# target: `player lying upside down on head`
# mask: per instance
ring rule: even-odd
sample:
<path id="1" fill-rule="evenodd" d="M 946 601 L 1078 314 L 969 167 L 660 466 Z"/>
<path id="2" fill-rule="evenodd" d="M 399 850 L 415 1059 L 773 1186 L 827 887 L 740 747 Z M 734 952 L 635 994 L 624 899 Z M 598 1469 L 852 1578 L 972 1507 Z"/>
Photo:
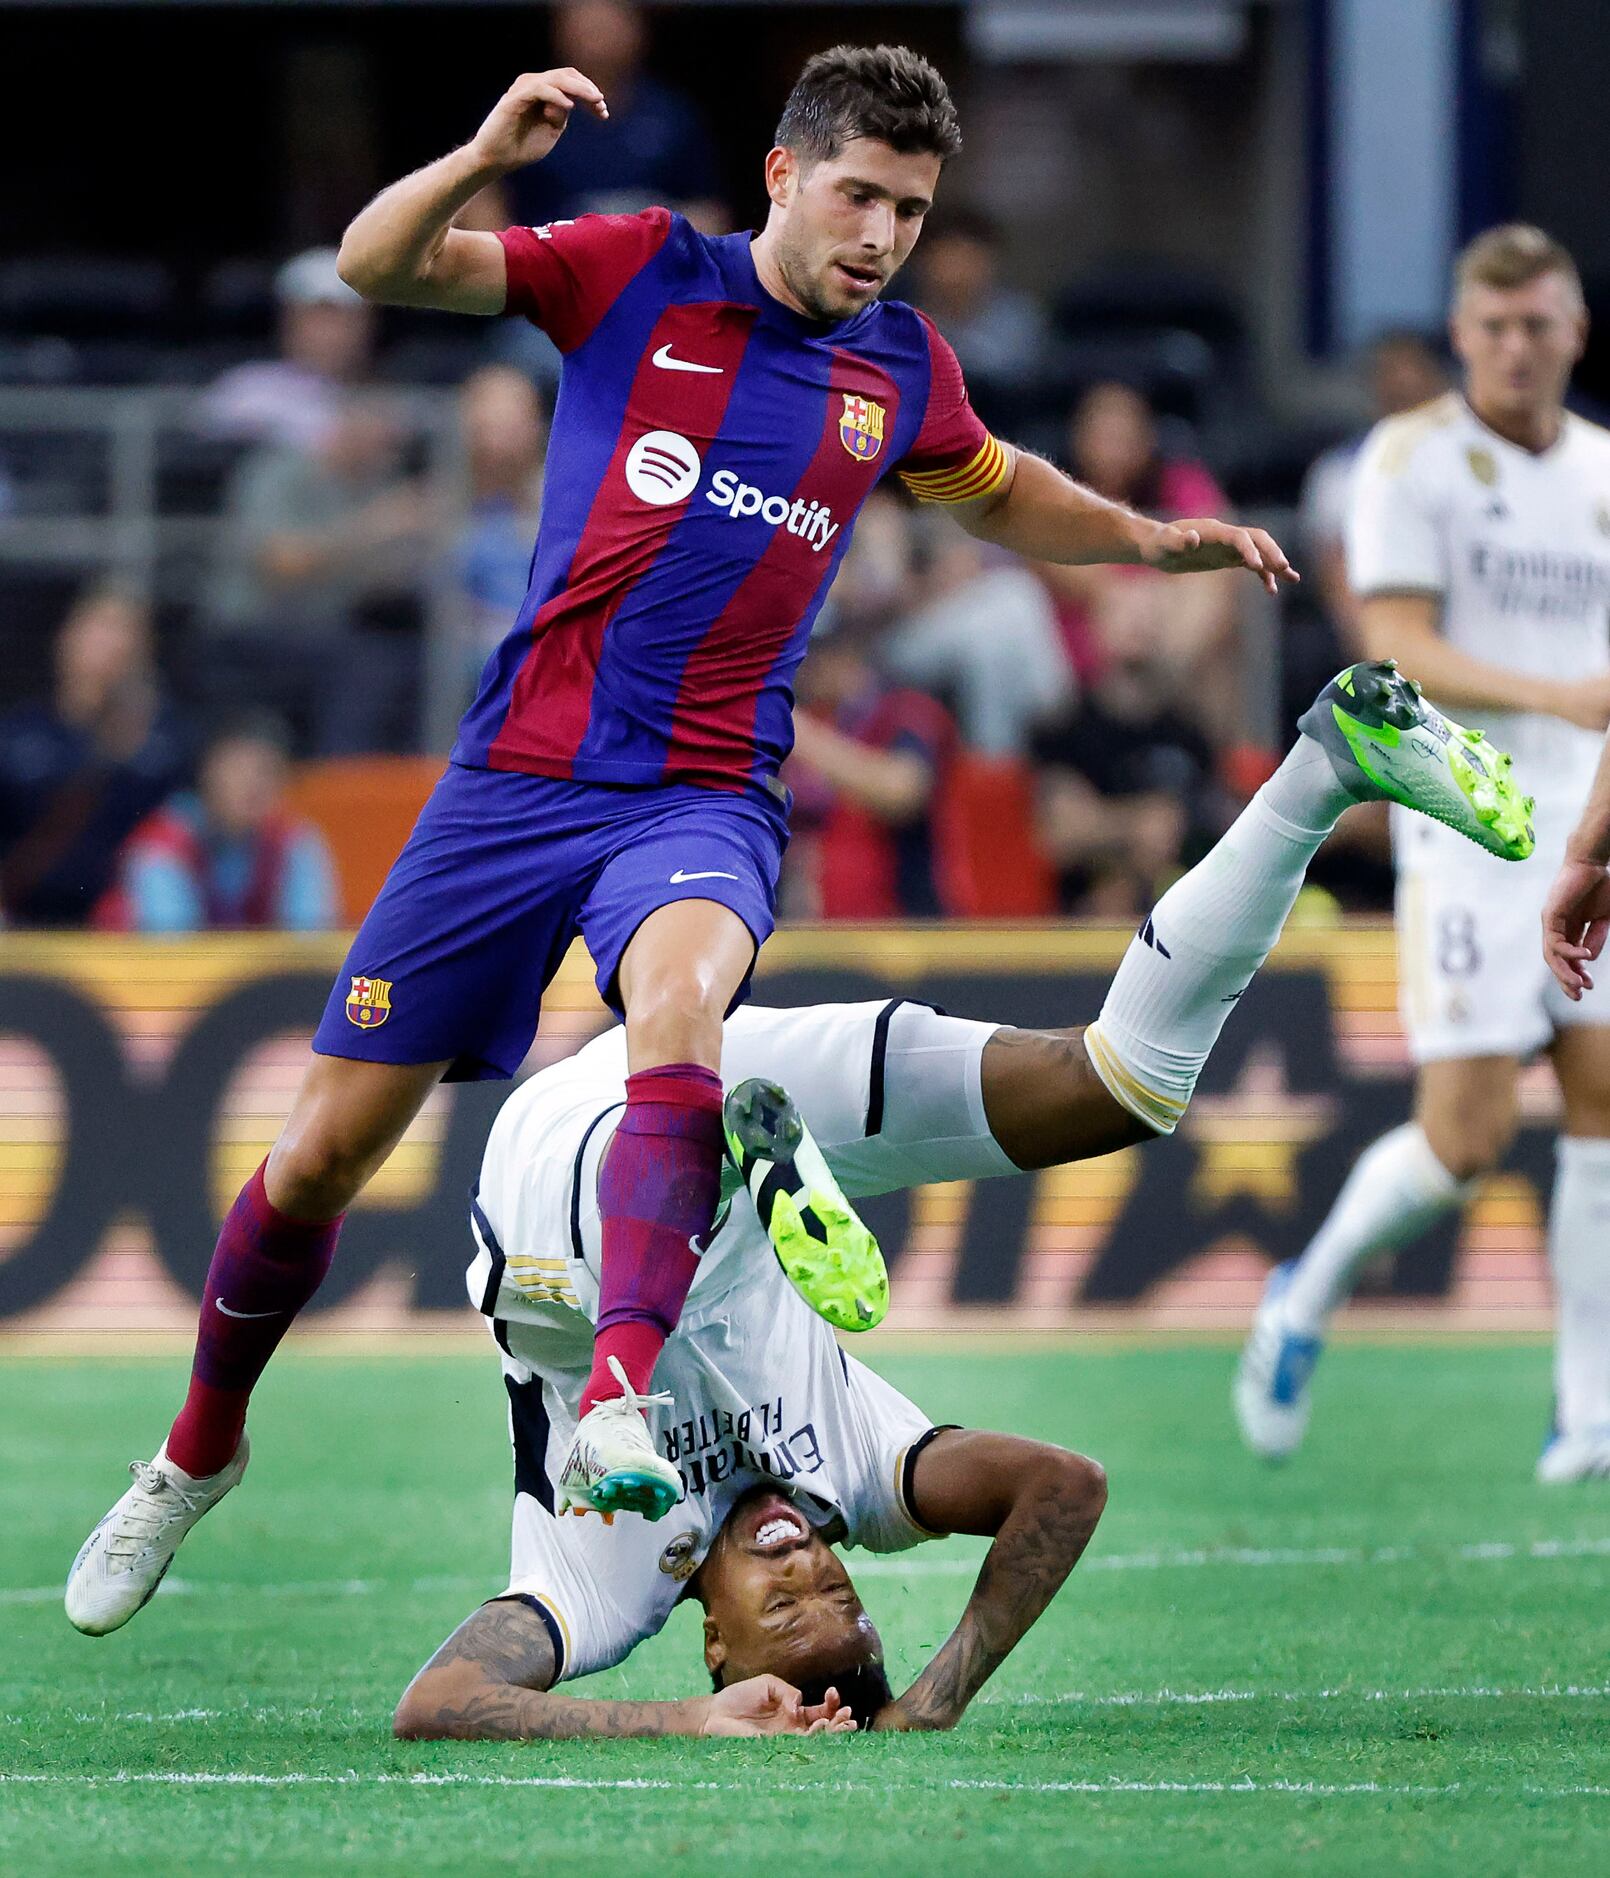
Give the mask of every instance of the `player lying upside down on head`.
<path id="1" fill-rule="evenodd" d="M 472 1218 L 478 1246 L 468 1285 L 500 1348 L 517 1458 L 510 1587 L 467 1619 L 414 1679 L 397 1709 L 396 1730 L 406 1737 L 500 1738 L 949 1728 L 1042 1612 L 1084 1551 L 1106 1500 L 1104 1475 L 1095 1461 L 1018 1436 L 942 1427 L 847 1355 L 789 1282 L 805 1283 L 824 1314 L 848 1329 L 881 1318 L 887 1291 L 877 1247 L 854 1220 L 852 1198 L 930 1182 L 979 1179 L 1086 1158 L 1173 1131 L 1222 1023 L 1278 935 L 1313 852 L 1348 802 L 1383 793 L 1438 817 L 1502 857 L 1530 851 L 1529 806 L 1507 779 L 1508 759 L 1441 717 L 1387 664 L 1344 672 L 1306 714 L 1298 744 L 1217 848 L 1164 896 L 1123 961 L 1095 1025 L 1037 1033 L 948 1017 L 909 1001 L 736 1012 L 723 1036 L 728 1166 L 724 1203 L 647 1398 L 626 1387 L 595 1454 L 577 1463 L 572 1444 L 589 1369 L 601 1271 L 598 1170 L 626 1099 L 627 1042 L 619 1028 L 527 1082 L 503 1107 L 489 1141 Z M 833 1544 L 890 1552 L 952 1531 L 994 1540 L 957 1629 L 908 1691 L 891 1696 L 878 1637 Z M 704 1607 L 704 1658 L 717 1692 L 678 1701 L 587 1700 L 553 1693 L 556 1683 L 615 1664 L 660 1628 L 683 1595 Z M 564 1516 L 625 1506 L 650 1515 L 601 1521 Z"/>

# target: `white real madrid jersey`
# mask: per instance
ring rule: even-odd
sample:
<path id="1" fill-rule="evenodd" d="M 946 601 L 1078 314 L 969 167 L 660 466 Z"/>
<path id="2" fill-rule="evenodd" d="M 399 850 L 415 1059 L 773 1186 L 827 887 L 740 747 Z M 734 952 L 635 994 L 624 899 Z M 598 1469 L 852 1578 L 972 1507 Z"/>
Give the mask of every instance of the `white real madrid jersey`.
<path id="1" fill-rule="evenodd" d="M 738 1497 L 768 1482 L 788 1492 L 812 1522 L 859 1546 L 886 1553 L 930 1538 L 907 1507 L 909 1472 L 932 1422 L 900 1393 L 847 1355 L 783 1276 L 758 1218 L 742 1191 L 702 1261 L 677 1329 L 655 1368 L 654 1388 L 671 1394 L 675 1407 L 649 1411 L 656 1446 L 682 1473 L 686 1499 L 658 1523 L 624 1514 L 607 1530 L 598 1519 L 556 1518 L 554 1487 L 570 1444 L 590 1359 L 600 1271 L 596 1168 L 623 1106 L 624 1033 L 615 1029 L 516 1090 L 493 1125 L 473 1214 L 479 1250 L 467 1277 L 472 1300 L 495 1324 L 510 1402 L 517 1477 L 509 1591 L 530 1597 L 547 1614 L 564 1678 L 607 1667 L 660 1629 Z M 991 1026 L 964 1024 L 895 1001 L 791 1011 L 742 1010 L 727 1022 L 723 1067 L 727 1082 L 779 1071 L 809 1119 L 820 1146 L 853 1191 L 899 1184 L 901 1151 L 868 1140 L 867 1112 L 878 1097 L 880 1050 L 902 1008 L 959 1035 L 965 1052 L 980 1052 Z M 869 1164 L 876 1153 L 892 1157 L 886 1174 Z"/>
<path id="2" fill-rule="evenodd" d="M 1440 631 L 1451 644 L 1495 666 L 1561 681 L 1584 679 L 1610 671 L 1610 433 L 1568 413 L 1556 444 L 1538 455 L 1525 451 L 1483 426 L 1460 396 L 1453 392 L 1419 409 L 1379 424 L 1365 444 L 1355 479 L 1348 533 L 1349 578 L 1359 595 L 1417 591 L 1441 599 Z M 1603 741 L 1600 734 L 1539 714 L 1459 710 L 1513 755 L 1522 786 L 1539 799 L 1539 847 L 1561 841 L 1587 794 Z"/>

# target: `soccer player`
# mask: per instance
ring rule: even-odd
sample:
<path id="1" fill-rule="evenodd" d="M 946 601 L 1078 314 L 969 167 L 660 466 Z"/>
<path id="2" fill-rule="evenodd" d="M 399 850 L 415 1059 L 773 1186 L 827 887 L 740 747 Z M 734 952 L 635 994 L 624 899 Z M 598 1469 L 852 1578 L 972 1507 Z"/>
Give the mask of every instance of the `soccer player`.
<path id="1" fill-rule="evenodd" d="M 388 188 L 353 221 L 339 251 L 342 275 L 371 301 L 534 319 L 565 355 L 529 593 L 464 720 L 449 766 L 355 941 L 313 1042 L 314 1056 L 283 1133 L 226 1218 L 207 1280 L 189 1396 L 152 1466 L 153 1507 L 203 1504 L 240 1478 L 248 1395 L 277 1344 L 330 1265 L 343 1212 L 383 1163 L 437 1081 L 511 1076 L 530 1049 L 544 988 L 578 932 L 595 960 L 601 993 L 625 1019 L 632 1082 L 603 1178 L 604 1291 L 584 1409 L 620 1398 L 615 1362 L 641 1392 L 697 1267 L 689 1243 L 711 1224 L 722 1162 L 720 1032 L 769 933 L 788 802 L 778 773 L 790 745 L 790 680 L 865 496 L 890 472 L 981 536 L 1041 560 L 1144 562 L 1172 573 L 1245 565 L 1271 589 L 1294 574 L 1268 535 L 1207 520 L 1160 525 L 1106 501 L 989 435 L 970 409 L 955 357 L 926 319 L 880 294 L 911 250 L 960 132 L 943 79 L 907 49 L 841 47 L 809 60 L 785 107 L 763 174 L 771 206 L 763 232 L 710 239 L 664 209 L 483 233 L 454 227 L 454 218 L 485 185 L 548 153 L 574 109 L 608 114 L 598 87 L 571 68 L 518 78 L 469 144 Z M 577 1444 L 607 1483 L 617 1451 L 601 1426 Z"/>
<path id="2" fill-rule="evenodd" d="M 617 1029 L 530 1080 L 505 1103 L 490 1135 L 472 1213 L 477 1249 L 467 1286 L 500 1348 L 516 1462 L 509 1587 L 457 1629 L 404 1693 L 395 1726 L 404 1736 L 487 1738 L 950 1727 L 1047 1606 L 1087 1545 L 1106 1498 L 1102 1470 L 1084 1457 L 1009 1435 L 942 1427 L 840 1349 L 769 1255 L 767 1217 L 796 1186 L 794 1104 L 843 1190 L 855 1197 L 928 1182 L 984 1179 L 1098 1154 L 1172 1130 L 1218 1029 L 1277 934 L 1324 827 L 1370 784 L 1360 758 L 1396 780 L 1419 777 L 1404 794 L 1502 854 L 1525 848 L 1522 814 L 1490 745 L 1463 745 L 1486 825 L 1444 752 L 1449 729 L 1387 668 L 1358 667 L 1320 697 L 1293 755 L 1209 858 L 1163 897 L 1123 964 L 1095 1026 L 1040 1034 L 953 1018 L 908 1001 L 738 1012 L 727 1021 L 723 1056 L 733 1171 L 724 1213 L 658 1368 L 653 1456 L 677 1472 L 683 1493 L 673 1518 L 606 1534 L 599 1522 L 565 1518 L 566 1472 L 601 1290 L 598 1174 L 624 1106 L 628 1045 Z M 993 1544 L 956 1631 L 906 1692 L 891 1696 L 878 1637 L 833 1543 L 890 1553 L 950 1531 L 990 1536 Z M 717 1694 L 670 1702 L 589 1701 L 553 1694 L 556 1683 L 616 1664 L 661 1627 L 683 1595 L 702 1604 L 704 1657 Z M 786 1065 L 789 1096 L 766 1081 Z"/>
<path id="3" fill-rule="evenodd" d="M 1587 328 L 1579 277 L 1569 253 L 1534 227 L 1504 226 L 1482 235 L 1459 257 L 1450 325 L 1464 389 L 1377 426 L 1360 459 L 1350 521 L 1349 560 L 1367 648 L 1394 657 L 1449 707 L 1467 711 L 1514 755 L 1536 796 L 1537 853 L 1519 869 L 1505 869 L 1428 822 L 1393 811 L 1403 1018 L 1418 1071 L 1413 1118 L 1371 1144 L 1354 1165 L 1329 1216 L 1299 1259 L 1272 1272 L 1235 1380 L 1235 1410 L 1247 1445 L 1274 1459 L 1296 1450 L 1309 1417 L 1309 1384 L 1330 1316 L 1370 1256 L 1403 1245 L 1468 1200 L 1482 1176 L 1499 1166 L 1515 1133 L 1517 1074 L 1534 1052 L 1548 1053 L 1560 1091 L 1563 1120 L 1548 1235 L 1558 1307 L 1555 1426 L 1536 1469 L 1540 1481 L 1566 1481 L 1610 1469 L 1610 1255 L 1602 1228 L 1610 1198 L 1610 1001 L 1592 991 L 1574 1002 L 1557 990 L 1538 951 L 1537 920 L 1588 790 L 1610 706 L 1610 434 L 1564 411 L 1562 401 Z"/>
<path id="4" fill-rule="evenodd" d="M 648 1381 L 619 1366 L 615 1396 L 594 1402 L 595 1326 L 609 1307 L 610 1165 L 632 1116 L 633 1036 L 628 1024 L 536 1077 L 506 1103 L 492 1134 L 473 1215 L 481 1249 L 470 1287 L 504 1350 L 521 1453 L 515 1579 L 532 1559 L 565 1575 L 551 1656 L 532 1622 L 503 1610 L 471 1627 L 492 1668 L 517 1662 L 513 1683 L 616 1660 L 668 1611 L 677 1584 L 723 1529 L 739 1492 L 777 1476 L 784 1441 L 827 1511 L 868 1544 L 908 1543 L 922 1526 L 1016 1534 L 1007 1487 L 1071 1465 L 990 1437 L 944 1438 L 897 1489 L 891 1471 L 896 1452 L 927 1432 L 914 1410 L 840 1357 L 828 1333 L 786 1290 L 790 1282 L 819 1313 L 849 1328 L 875 1319 L 830 1235 L 810 1231 L 809 1213 L 853 1212 L 848 1196 L 1055 1165 L 1173 1132 L 1225 1019 L 1277 937 L 1313 854 L 1350 801 L 1389 798 L 1419 807 L 1499 856 L 1529 853 L 1528 809 L 1491 744 L 1442 718 L 1390 664 L 1353 666 L 1321 692 L 1292 751 L 1211 854 L 1165 894 L 1126 953 L 1095 1025 L 1040 1034 L 945 1018 L 914 1004 L 729 1018 L 721 1061 L 728 1080 L 786 1076 L 794 1102 L 736 1089 L 724 1102 L 729 1190 L 694 1265 L 691 1314 L 656 1353 L 677 1407 L 650 1435 Z M 68 1615 L 92 1634 L 117 1628 L 152 1594 L 188 1529 L 230 1488 L 177 1492 L 166 1469 L 135 1462 L 136 1484 L 100 1525 L 68 1581 Z M 1033 1592 L 981 1585 L 971 1621 L 931 1673 L 947 1695 L 930 1713 L 953 1717 L 1059 1584 L 1078 1548 L 1047 1557 L 1024 1536 Z M 747 1503 L 734 1539 L 702 1582 L 720 1647 L 727 1557 L 742 1606 L 796 1548 Z M 682 1506 L 671 1544 L 636 1519 L 579 1540 L 562 1512 L 639 1506 L 661 1517 Z M 735 1663 L 749 1674 L 778 1667 L 763 1606 Z M 536 1731 L 550 1708 L 521 1701 L 484 1711 Z M 603 1488 L 589 1448 L 604 1437 L 618 1458 Z M 814 1583 L 838 1587 L 820 1546 L 804 1551 Z M 506 1654 L 499 1627 L 513 1624 L 536 1653 Z M 437 1668 L 471 1655 L 462 1634 Z M 1074 1498 L 1092 1516 L 1088 1469 Z M 586 1624 L 567 1645 L 564 1623 Z"/>

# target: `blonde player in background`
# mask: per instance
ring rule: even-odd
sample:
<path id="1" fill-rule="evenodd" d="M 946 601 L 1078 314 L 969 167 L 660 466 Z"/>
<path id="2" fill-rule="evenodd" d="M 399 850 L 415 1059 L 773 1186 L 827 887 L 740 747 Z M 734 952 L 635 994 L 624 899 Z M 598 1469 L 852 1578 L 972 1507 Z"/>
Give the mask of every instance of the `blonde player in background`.
<path id="1" fill-rule="evenodd" d="M 1564 394 L 1588 327 L 1578 272 L 1569 253 L 1535 227 L 1494 228 L 1471 244 L 1458 260 L 1450 335 L 1464 370 L 1463 389 L 1376 427 L 1361 458 L 1349 526 L 1349 568 L 1371 657 L 1395 656 L 1406 672 L 1507 747 L 1536 795 L 1535 855 L 1509 868 L 1423 819 L 1393 809 L 1402 1012 L 1418 1070 L 1414 1116 L 1361 1154 L 1326 1221 L 1300 1258 L 1272 1273 L 1236 1378 L 1235 1409 L 1248 1446 L 1273 1459 L 1298 1447 L 1309 1416 L 1309 1384 L 1328 1320 L 1371 1255 L 1402 1246 L 1470 1198 L 1481 1176 L 1498 1167 L 1516 1134 L 1518 1071 L 1540 1049 L 1551 1057 L 1564 1115 L 1548 1236 L 1558 1304 L 1555 1428 L 1537 1467 L 1545 1483 L 1610 1474 L 1610 995 L 1581 986 L 1575 998 L 1557 987 L 1537 949 L 1537 920 L 1590 787 L 1610 706 L 1610 434 L 1563 410 Z"/>

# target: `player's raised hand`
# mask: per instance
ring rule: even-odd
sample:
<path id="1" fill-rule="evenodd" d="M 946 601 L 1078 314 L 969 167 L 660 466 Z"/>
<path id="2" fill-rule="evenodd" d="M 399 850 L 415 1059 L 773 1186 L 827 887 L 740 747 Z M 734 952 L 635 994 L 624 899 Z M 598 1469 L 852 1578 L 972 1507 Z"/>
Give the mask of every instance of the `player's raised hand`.
<path id="1" fill-rule="evenodd" d="M 1270 595 L 1277 594 L 1282 582 L 1295 584 L 1300 578 L 1275 540 L 1264 530 L 1202 518 L 1159 524 L 1141 552 L 1145 563 L 1171 575 L 1243 567 L 1256 574 Z"/>
<path id="2" fill-rule="evenodd" d="M 608 119 L 608 107 L 599 88 L 576 69 L 568 67 L 535 74 L 524 74 L 509 87 L 472 139 L 472 147 L 485 163 L 507 172 L 546 157 L 568 124 L 572 110 L 579 104 L 601 119 Z"/>
<path id="3" fill-rule="evenodd" d="M 1568 997 L 1577 1002 L 1594 982 L 1586 966 L 1600 957 L 1610 931 L 1610 872 L 1595 862 L 1567 859 L 1551 886 L 1542 914 L 1543 956 Z"/>
<path id="4" fill-rule="evenodd" d="M 799 1690 L 774 1675 L 765 1674 L 730 1685 L 714 1695 L 701 1733 L 708 1736 L 747 1736 L 854 1731 L 855 1724 L 848 1711 L 839 1704 L 834 1690 L 821 1705 L 806 1706 Z"/>

